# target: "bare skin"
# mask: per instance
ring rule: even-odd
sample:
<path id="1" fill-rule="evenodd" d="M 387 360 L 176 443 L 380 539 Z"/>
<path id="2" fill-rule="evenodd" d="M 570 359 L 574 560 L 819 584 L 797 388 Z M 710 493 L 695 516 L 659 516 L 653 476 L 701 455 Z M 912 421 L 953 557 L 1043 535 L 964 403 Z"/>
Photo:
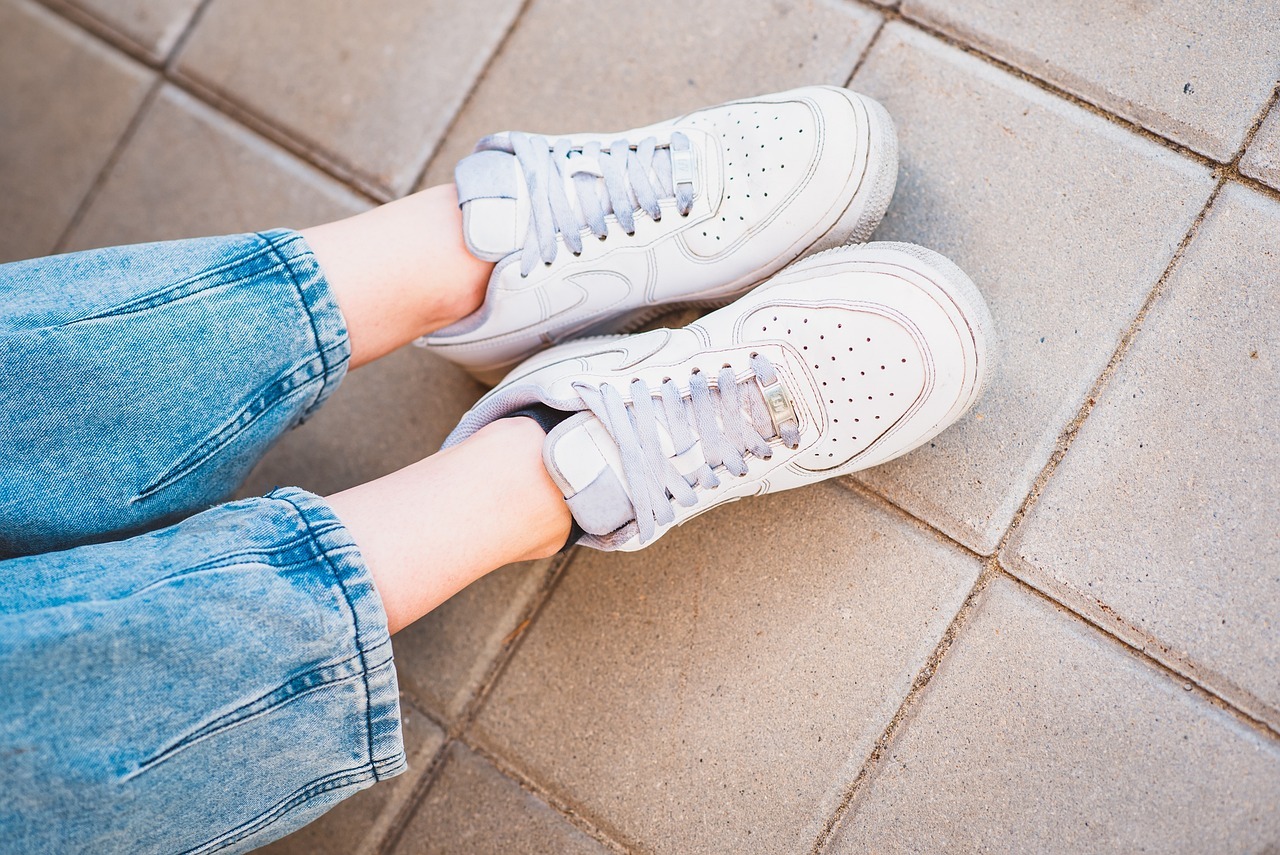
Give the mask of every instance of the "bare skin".
<path id="1" fill-rule="evenodd" d="M 505 564 L 552 555 L 565 544 L 572 520 L 561 493 L 542 465 L 543 430 L 529 418 L 496 421 L 459 445 L 376 480 L 326 498 L 360 548 L 383 602 L 392 634 L 402 629 L 478 578 Z M 417 337 L 453 323 L 480 307 L 492 265 L 473 258 L 461 240 L 461 218 L 453 186 L 445 184 L 350 218 L 303 231 L 326 276 L 347 322 L 353 369 L 383 356 Z"/>
<path id="2" fill-rule="evenodd" d="M 347 322 L 353 369 L 387 354 L 419 336 L 453 323 L 480 308 L 493 264 L 477 260 L 465 247 L 462 236 L 462 218 L 453 184 L 434 187 L 349 218 L 302 231 L 327 278 Z"/>

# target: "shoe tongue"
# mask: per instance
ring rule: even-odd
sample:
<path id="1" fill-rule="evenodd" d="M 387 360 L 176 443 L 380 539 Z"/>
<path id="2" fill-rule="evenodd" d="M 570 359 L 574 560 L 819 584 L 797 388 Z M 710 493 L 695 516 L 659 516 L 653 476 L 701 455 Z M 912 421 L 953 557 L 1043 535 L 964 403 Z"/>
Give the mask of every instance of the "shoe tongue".
<path id="1" fill-rule="evenodd" d="M 548 435 L 543 451 L 545 467 L 560 488 L 576 521 L 588 533 L 601 536 L 614 532 L 636 519 L 636 511 L 623 471 L 622 461 L 617 445 L 602 423 L 591 412 L 582 412 L 560 423 Z M 680 473 L 690 477 L 706 463 L 699 441 L 677 454 L 666 428 L 659 423 L 657 430 L 664 454 Z"/>
<path id="2" fill-rule="evenodd" d="M 527 190 L 518 161 L 514 154 L 498 150 L 483 150 L 463 158 L 455 167 L 455 182 L 463 215 L 463 234 L 468 249 L 478 258 L 485 261 L 499 261 L 522 247 L 528 224 Z"/>
<path id="3" fill-rule="evenodd" d="M 599 420 L 589 412 L 583 412 L 562 422 L 549 433 L 543 449 L 544 462 L 549 473 L 560 488 L 577 523 L 589 534 L 604 536 L 621 528 L 636 519 L 635 507 L 622 477 L 622 463 L 615 443 Z"/>
<path id="4" fill-rule="evenodd" d="M 510 143 L 501 134 L 481 140 L 478 151 L 462 159 L 455 168 L 455 181 L 459 202 L 463 212 L 463 232 L 467 247 L 478 258 L 485 261 L 499 261 L 523 247 L 529 226 L 530 208 L 529 192 L 519 160 L 510 149 Z M 562 169 L 565 197 L 581 223 L 585 223 L 575 181 L 576 176 L 585 174 L 594 177 L 599 183 L 600 200 L 605 213 L 614 213 L 604 186 L 604 174 L 598 159 L 575 149 L 569 156 L 570 164 Z M 654 153 L 654 161 L 670 160 L 672 154 L 664 148 Z M 629 206 L 633 212 L 641 209 L 632 193 Z M 650 175 L 654 188 L 660 185 L 656 172 Z"/>

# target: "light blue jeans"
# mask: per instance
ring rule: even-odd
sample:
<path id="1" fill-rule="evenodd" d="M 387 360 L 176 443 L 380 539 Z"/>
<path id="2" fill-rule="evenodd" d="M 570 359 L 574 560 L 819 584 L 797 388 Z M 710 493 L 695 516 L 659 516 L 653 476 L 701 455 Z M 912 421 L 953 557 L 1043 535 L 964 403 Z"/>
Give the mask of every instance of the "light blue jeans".
<path id="1" fill-rule="evenodd" d="M 343 378 L 350 354 L 345 323 L 318 264 L 300 234 L 284 231 L 116 248 L 0 265 L 0 853 L 242 852 L 303 826 L 346 796 L 405 769 L 395 672 L 383 606 L 353 539 L 321 498 L 293 487 L 219 506 L 276 438 L 319 406 Z"/>

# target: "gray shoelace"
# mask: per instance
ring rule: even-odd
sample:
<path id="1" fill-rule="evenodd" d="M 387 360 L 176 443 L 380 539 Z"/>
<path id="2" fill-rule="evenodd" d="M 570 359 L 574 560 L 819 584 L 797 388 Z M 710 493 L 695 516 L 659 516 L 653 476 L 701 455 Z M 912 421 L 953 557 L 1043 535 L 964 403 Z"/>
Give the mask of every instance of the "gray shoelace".
<path id="1" fill-rule="evenodd" d="M 750 362 L 751 373 L 739 380 L 730 366 L 722 367 L 713 388 L 700 371 L 691 374 L 687 398 L 669 378 L 658 389 L 657 402 L 645 382 L 635 379 L 631 385 L 632 402 L 627 404 L 614 384 L 574 384 L 574 388 L 610 434 L 619 449 L 623 471 L 636 513 L 641 543 L 651 540 L 658 525 L 668 524 L 676 518 L 672 502 L 691 508 L 698 500 L 695 487 L 712 488 L 720 486 L 719 467 L 740 478 L 748 473 L 747 453 L 766 460 L 773 455 L 768 441 L 777 436 L 790 449 L 799 445 L 799 425 L 789 420 L 776 428 L 760 389 L 779 383 L 776 371 L 767 358 L 753 353 Z M 678 455 L 700 442 L 705 463 L 688 476 L 681 474 L 663 449 L 658 426 L 663 424 Z"/>
<path id="2" fill-rule="evenodd" d="M 605 216 L 613 213 L 626 234 L 634 234 L 634 212 L 643 209 L 654 221 L 661 220 L 661 199 L 674 197 L 681 216 L 687 216 L 693 204 L 692 155 L 689 139 L 680 132 L 672 133 L 669 144 L 661 147 L 653 136 L 633 145 L 624 139 L 613 142 L 607 149 L 595 141 L 579 148 L 563 138 L 551 146 L 544 137 L 513 132 L 509 143 L 521 166 L 528 187 L 531 209 L 529 229 L 521 259 L 521 276 L 528 276 L 539 260 L 550 265 L 557 256 L 557 233 L 575 255 L 583 251 L 581 230 L 586 226 L 600 240 L 609 236 Z M 566 190 L 566 178 L 573 182 L 577 204 L 573 205 Z"/>

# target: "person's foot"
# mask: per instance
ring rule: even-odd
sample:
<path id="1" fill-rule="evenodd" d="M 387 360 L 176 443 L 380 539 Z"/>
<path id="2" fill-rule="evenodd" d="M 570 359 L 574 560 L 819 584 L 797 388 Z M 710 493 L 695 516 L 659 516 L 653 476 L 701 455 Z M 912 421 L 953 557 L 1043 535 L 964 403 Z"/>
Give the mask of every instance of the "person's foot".
<path id="1" fill-rule="evenodd" d="M 465 415 L 445 445 L 457 443 L 490 422 L 531 406 L 557 411 L 543 449 L 544 463 L 585 535 L 577 542 L 600 549 L 635 550 L 710 507 L 747 496 L 783 490 L 854 472 L 890 460 L 926 442 L 964 414 L 977 401 L 987 369 L 990 317 L 982 297 L 966 275 L 938 253 L 908 244 L 873 243 L 833 249 L 799 261 L 744 297 L 686 327 L 580 341 L 555 347 L 519 366 Z"/>
<path id="2" fill-rule="evenodd" d="M 455 172 L 467 246 L 479 259 L 496 262 L 482 309 L 419 342 L 491 383 L 524 358 L 557 342 L 585 335 L 632 330 L 673 305 L 712 307 L 726 304 L 803 254 L 867 239 L 889 204 L 897 175 L 897 143 L 892 121 L 878 102 L 841 88 L 817 86 L 707 108 L 671 121 L 619 134 L 577 134 L 551 139 L 514 132 L 485 137 Z"/>

